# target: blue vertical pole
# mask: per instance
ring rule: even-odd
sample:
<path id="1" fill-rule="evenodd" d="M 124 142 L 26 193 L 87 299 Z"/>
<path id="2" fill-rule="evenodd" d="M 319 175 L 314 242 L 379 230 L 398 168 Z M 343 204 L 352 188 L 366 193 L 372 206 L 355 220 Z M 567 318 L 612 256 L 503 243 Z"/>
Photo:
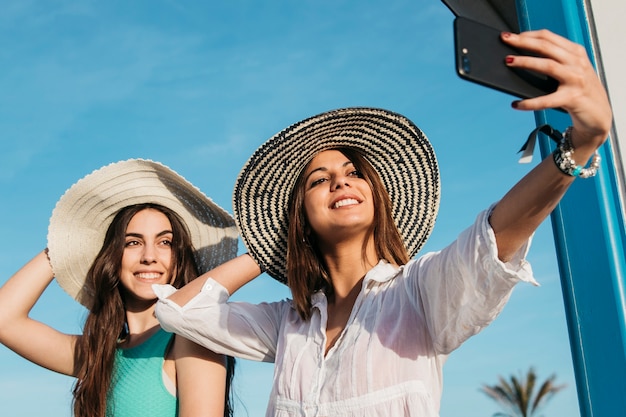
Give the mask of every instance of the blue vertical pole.
<path id="1" fill-rule="evenodd" d="M 591 179 L 577 179 L 551 216 L 560 272 L 581 415 L 585 417 L 626 416 L 626 294 L 625 236 L 623 212 L 611 144 L 609 140 L 601 149 L 602 164 L 597 176 Z M 517 0 L 517 11 L 522 30 L 547 28 L 585 46 L 591 58 L 592 47 L 588 20 L 582 0 Z M 536 113 L 537 124 L 548 123 L 562 131 L 571 123 L 568 115 L 553 110 Z M 540 143 L 542 155 L 547 156 L 554 147 L 548 138 L 542 137 Z"/>

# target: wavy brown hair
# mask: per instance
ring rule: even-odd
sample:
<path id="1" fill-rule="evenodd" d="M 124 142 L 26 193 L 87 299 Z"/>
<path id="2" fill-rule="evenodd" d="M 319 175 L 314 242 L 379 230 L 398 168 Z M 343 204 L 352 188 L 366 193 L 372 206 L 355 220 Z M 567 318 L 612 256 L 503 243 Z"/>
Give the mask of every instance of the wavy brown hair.
<path id="1" fill-rule="evenodd" d="M 304 320 L 309 320 L 311 313 L 311 296 L 316 292 L 322 290 L 329 297 L 333 295 L 333 288 L 332 281 L 317 245 L 314 233 L 308 223 L 304 206 L 304 201 L 307 164 L 301 172 L 296 181 L 291 193 L 288 205 L 288 216 L 289 220 L 287 250 L 287 283 L 291 291 L 293 300 L 297 311 Z M 374 243 L 377 257 L 402 266 L 409 261 L 409 256 L 398 229 L 392 216 L 392 204 L 388 193 L 379 175 L 362 153 L 354 149 L 348 148 L 335 148 L 351 161 L 356 169 L 366 181 L 372 191 L 374 206 L 374 221 L 363 244 L 362 250 L 364 263 L 367 244 L 369 237 L 373 235 Z"/>
<path id="2" fill-rule="evenodd" d="M 126 336 L 125 329 L 126 314 L 123 288 L 120 284 L 119 276 L 124 248 L 126 231 L 129 223 L 135 214 L 146 209 L 154 209 L 164 214 L 171 223 L 173 235 L 172 245 L 171 284 L 178 289 L 198 276 L 198 270 L 194 259 L 192 242 L 187 227 L 175 212 L 161 205 L 149 203 L 126 206 L 117 213 L 108 229 L 101 249 L 89 270 L 86 278 L 85 289 L 92 297 L 92 302 L 83 330 L 83 335 L 78 339 L 75 349 L 75 373 L 77 380 L 73 389 L 73 408 L 75 417 L 105 417 L 107 398 L 110 391 L 116 349 L 120 340 Z M 230 387 L 234 373 L 234 359 L 228 356 L 225 407 L 225 416 L 232 416 Z"/>

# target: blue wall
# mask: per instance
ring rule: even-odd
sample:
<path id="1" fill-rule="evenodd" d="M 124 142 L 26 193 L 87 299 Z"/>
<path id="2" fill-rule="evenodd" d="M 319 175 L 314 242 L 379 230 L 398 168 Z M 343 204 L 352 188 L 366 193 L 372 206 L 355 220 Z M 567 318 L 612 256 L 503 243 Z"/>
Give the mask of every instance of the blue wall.
<path id="1" fill-rule="evenodd" d="M 625 315 L 626 307 L 624 267 L 624 222 L 610 143 L 608 141 L 601 149 L 602 162 L 600 172 L 593 179 L 577 179 L 551 217 L 561 278 L 581 413 L 582 417 L 626 416 L 626 336 Z M 592 51 L 588 21 L 583 2 L 579 0 L 516 0 L 521 30 L 547 28 L 587 47 L 588 52 Z M 562 131 L 571 123 L 568 115 L 553 111 L 536 113 L 537 124 L 548 123 Z M 553 143 L 544 136 L 540 143 L 542 155 L 547 156 L 553 148 Z"/>

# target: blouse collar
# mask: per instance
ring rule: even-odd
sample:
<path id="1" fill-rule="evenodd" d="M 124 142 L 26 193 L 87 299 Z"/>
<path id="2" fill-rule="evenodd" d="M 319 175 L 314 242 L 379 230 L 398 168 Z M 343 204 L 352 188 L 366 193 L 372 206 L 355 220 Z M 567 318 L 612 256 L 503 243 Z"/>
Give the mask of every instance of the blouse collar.
<path id="1" fill-rule="evenodd" d="M 405 266 L 396 266 L 391 264 L 382 258 L 378 264 L 368 271 L 366 274 L 362 284 L 362 289 L 367 287 L 370 282 L 374 282 L 381 283 L 389 281 L 395 277 Z M 312 307 L 320 307 L 320 303 L 326 304 L 326 297 L 323 291 L 317 291 L 311 298 Z"/>

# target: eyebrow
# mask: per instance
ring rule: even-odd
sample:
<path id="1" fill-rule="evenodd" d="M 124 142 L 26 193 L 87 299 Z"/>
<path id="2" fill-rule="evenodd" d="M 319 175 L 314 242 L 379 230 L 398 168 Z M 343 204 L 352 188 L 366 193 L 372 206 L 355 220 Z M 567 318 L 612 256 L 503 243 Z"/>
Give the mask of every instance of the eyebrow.
<path id="1" fill-rule="evenodd" d="M 125 237 L 134 237 L 143 238 L 144 235 L 140 233 L 134 233 L 130 232 L 125 234 Z M 172 234 L 173 236 L 173 232 L 170 230 L 164 230 L 155 235 L 158 237 L 160 237 L 167 234 Z"/>
<path id="2" fill-rule="evenodd" d="M 309 173 L 306 177 L 306 181 L 308 181 L 309 177 L 316 172 L 320 171 L 324 171 L 324 172 L 328 171 L 328 168 L 324 166 L 323 166 L 316 168 Z M 354 165 L 354 163 L 352 161 L 348 160 L 340 166 L 345 167 L 349 165 Z"/>

